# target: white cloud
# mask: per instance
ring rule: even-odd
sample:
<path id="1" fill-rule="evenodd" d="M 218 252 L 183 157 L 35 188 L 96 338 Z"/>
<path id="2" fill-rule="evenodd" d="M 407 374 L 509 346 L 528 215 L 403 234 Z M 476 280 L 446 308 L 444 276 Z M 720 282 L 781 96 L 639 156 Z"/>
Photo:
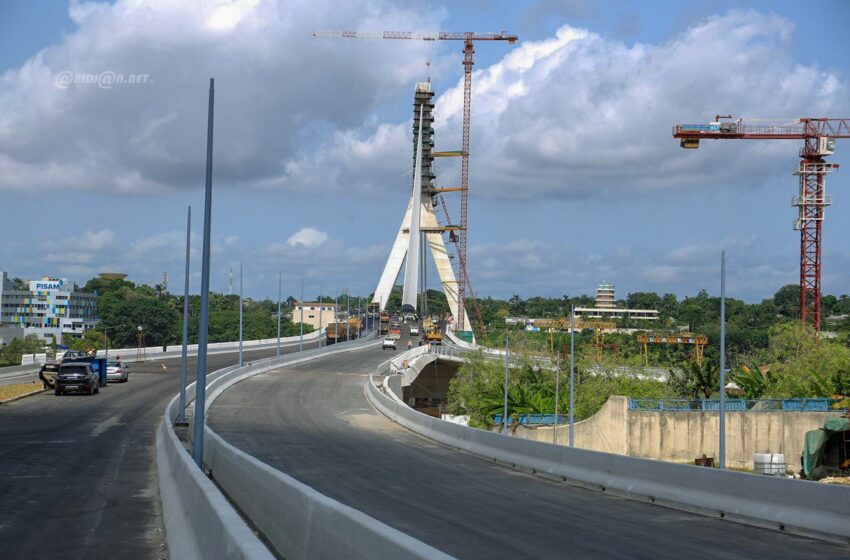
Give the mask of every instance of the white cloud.
<path id="1" fill-rule="evenodd" d="M 397 99 L 421 73 L 421 46 L 412 41 L 388 46 L 380 42 L 312 38 L 314 28 L 436 28 L 446 16 L 445 11 L 388 0 L 367 0 L 341 3 L 330 0 L 192 0 L 119 0 L 114 3 L 72 2 L 69 13 L 77 27 L 58 44 L 40 51 L 19 68 L 5 71 L 0 80 L 0 191 L 69 190 L 129 194 L 150 194 L 203 186 L 208 78 L 216 78 L 215 185 L 248 187 L 287 176 L 287 167 L 298 161 L 304 146 L 318 145 L 327 140 L 327 131 L 356 128 L 388 99 Z M 144 74 L 150 77 L 141 85 L 115 84 L 108 88 L 73 82 L 66 88 L 57 87 L 56 76 L 65 71 L 77 74 Z"/>
<path id="2" fill-rule="evenodd" d="M 565 24 L 552 39 L 522 42 L 496 63 L 473 72 L 471 185 L 475 196 L 509 199 L 615 197 L 650 194 L 659 196 L 707 187 L 751 188 L 785 175 L 794 163 L 799 144 L 792 142 L 704 142 L 699 151 L 681 150 L 670 133 L 674 123 L 710 121 L 716 113 L 734 112 L 737 116 L 792 119 L 811 115 L 845 115 L 848 84 L 836 74 L 794 62 L 791 45 L 793 23 L 779 16 L 748 11 L 735 11 L 708 19 L 665 43 L 628 45 Z M 393 167 L 378 162 L 407 162 L 412 146 L 396 139 L 409 128 L 407 122 L 390 138 L 387 123 L 336 134 L 332 143 L 299 160 L 294 178 L 311 177 L 314 183 L 347 188 L 346 178 L 359 176 L 358 167 L 369 171 L 371 184 L 397 187 L 398 179 Z M 437 97 L 435 126 L 438 146 L 459 146 L 462 118 L 463 80 Z M 458 163 L 438 161 L 438 181 L 448 185 L 459 176 Z M 351 138 L 369 150 L 355 156 Z"/>
<path id="3" fill-rule="evenodd" d="M 312 248 L 316 247 L 324 243 L 329 237 L 327 233 L 311 227 L 304 227 L 288 238 L 287 243 L 291 246 L 296 246 L 300 245 L 305 247 Z"/>

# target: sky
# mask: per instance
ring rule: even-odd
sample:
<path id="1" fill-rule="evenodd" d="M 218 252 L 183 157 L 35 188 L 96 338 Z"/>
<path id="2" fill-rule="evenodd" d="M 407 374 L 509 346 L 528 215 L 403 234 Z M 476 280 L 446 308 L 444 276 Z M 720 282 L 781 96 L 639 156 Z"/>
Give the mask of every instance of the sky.
<path id="1" fill-rule="evenodd" d="M 58 275 L 81 283 L 101 272 L 125 272 L 136 282 L 155 283 L 167 270 L 171 291 L 182 292 L 187 207 L 192 206 L 191 291 L 199 290 L 209 77 L 216 81 L 212 222 L 212 289 L 226 291 L 228 270 L 243 264 L 246 297 L 276 297 L 278 272 L 284 274 L 284 294 L 298 297 L 303 279 L 306 297 L 343 290 L 366 295 L 374 290 L 403 214 L 411 186 L 413 85 L 430 75 L 436 94 L 436 147 L 447 150 L 461 147 L 462 77 L 460 43 L 314 38 L 312 30 L 510 31 L 520 36 L 518 44 L 476 43 L 472 105 L 468 271 L 478 297 L 592 294 L 600 281 L 614 282 L 619 296 L 639 290 L 690 296 L 702 289 L 718 294 L 720 251 L 727 250 L 727 294 L 754 302 L 799 279 L 799 233 L 793 230 L 798 141 L 705 141 L 698 150 L 682 150 L 670 135 L 673 124 L 711 121 L 715 113 L 788 122 L 800 117 L 850 117 L 848 1 L 596 1 L 574 0 L 430 2 L 409 1 L 121 0 L 110 3 L 0 0 L 0 269 L 24 279 Z M 836 294 L 850 293 L 850 171 L 842 168 L 827 178 L 827 191 L 835 199 L 824 224 L 823 291 Z M 452 186 L 460 182 L 457 161 L 438 160 L 437 185 Z M 840 140 L 833 161 L 840 163 L 850 140 Z M 457 222 L 459 199 L 447 197 L 450 213 Z"/>

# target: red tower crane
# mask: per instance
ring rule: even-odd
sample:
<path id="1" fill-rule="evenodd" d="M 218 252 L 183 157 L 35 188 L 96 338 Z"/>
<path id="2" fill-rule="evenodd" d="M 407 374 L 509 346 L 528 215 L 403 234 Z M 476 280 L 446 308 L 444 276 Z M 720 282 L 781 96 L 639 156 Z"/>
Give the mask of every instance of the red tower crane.
<path id="1" fill-rule="evenodd" d="M 835 152 L 835 138 L 850 138 L 850 119 L 816 118 L 801 118 L 790 124 L 779 125 L 761 124 L 745 124 L 743 119 L 731 120 L 731 115 L 717 115 L 712 123 L 691 125 L 676 125 L 673 129 L 673 137 L 679 139 L 681 148 L 698 149 L 700 139 L 792 140 L 803 140 L 803 146 L 800 150 L 800 163 L 793 173 L 800 177 L 799 194 L 792 199 L 792 205 L 797 206 L 800 211 L 794 227 L 801 233 L 800 250 L 800 299 L 801 321 L 819 330 L 821 325 L 821 252 L 823 231 L 824 209 L 831 204 L 831 198 L 825 194 L 825 175 L 839 167 L 837 163 L 826 162 L 823 157 L 831 155 Z"/>
<path id="2" fill-rule="evenodd" d="M 452 40 L 463 41 L 464 90 L 463 120 L 461 162 L 461 183 L 460 226 L 457 244 L 458 262 L 458 306 L 457 331 L 464 331 L 466 289 L 469 285 L 471 295 L 472 291 L 467 272 L 467 245 L 469 169 L 469 154 L 472 69 L 474 62 L 474 41 L 507 41 L 510 45 L 518 42 L 518 36 L 507 33 L 444 32 L 421 33 L 394 31 L 372 32 L 348 31 L 314 31 L 313 36 L 321 37 L 402 40 L 421 40 L 425 41 Z"/>

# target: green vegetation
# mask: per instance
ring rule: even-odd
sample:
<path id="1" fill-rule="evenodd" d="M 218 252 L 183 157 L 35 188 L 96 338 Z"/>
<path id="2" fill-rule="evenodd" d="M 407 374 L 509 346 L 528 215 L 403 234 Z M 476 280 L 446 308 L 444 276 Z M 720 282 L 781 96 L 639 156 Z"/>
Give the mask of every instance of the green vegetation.
<path id="1" fill-rule="evenodd" d="M 727 378 L 741 388 L 728 390 L 729 396 L 755 399 L 764 397 L 787 398 L 821 398 L 850 394 L 850 351 L 845 340 L 831 340 L 817 337 L 813 330 L 792 319 L 780 322 L 768 329 L 766 345 L 730 363 L 732 370 Z M 580 421 L 596 413 L 610 396 L 621 395 L 636 398 L 716 398 L 719 393 L 719 362 L 707 353 L 700 367 L 686 354 L 668 368 L 666 381 L 657 380 L 658 368 L 644 369 L 638 352 L 630 350 L 618 355 L 593 347 L 594 337 L 589 330 L 576 335 L 576 373 L 575 418 Z M 562 338 L 555 337 L 554 352 L 550 348 L 545 333 L 509 332 L 514 365 L 509 370 L 508 415 L 537 414 L 553 414 L 557 364 L 560 363 L 560 389 L 559 414 L 569 414 L 568 389 L 568 348 Z M 466 360 L 451 383 L 447 401 L 448 413 L 469 415 L 471 426 L 491 427 L 495 415 L 502 413 L 504 402 L 504 361 L 476 354 Z M 486 335 L 487 342 L 501 342 L 500 347 L 504 347 L 504 332 Z M 669 361 L 675 356 L 672 352 L 664 357 Z"/>

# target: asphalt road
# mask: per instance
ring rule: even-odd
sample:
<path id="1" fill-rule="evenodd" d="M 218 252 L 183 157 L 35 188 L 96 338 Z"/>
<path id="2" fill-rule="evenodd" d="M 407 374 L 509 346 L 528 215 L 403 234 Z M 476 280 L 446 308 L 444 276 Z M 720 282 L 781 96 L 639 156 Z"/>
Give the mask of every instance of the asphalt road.
<path id="1" fill-rule="evenodd" d="M 368 372 L 390 356 L 388 351 L 366 350 L 326 358 L 260 375 L 235 385 L 215 402 L 210 415 L 210 425 L 232 444 L 327 495 L 458 558 L 624 558 L 800 559 L 848 557 L 849 548 L 633 501 L 537 477 L 490 463 L 426 440 L 394 424 L 373 409 L 363 394 Z"/>
<path id="2" fill-rule="evenodd" d="M 179 391 L 180 360 L 172 359 L 131 365 L 130 382 L 123 384 L 110 384 L 94 396 L 77 395 L 55 396 L 50 392 L 0 406 L 0 558 L 67 559 L 156 559 L 167 557 L 161 516 L 155 465 L 155 433 L 167 402 Z M 207 371 L 213 371 L 237 362 L 237 353 L 209 355 Z M 275 355 L 276 348 L 245 352 L 248 360 Z M 189 372 L 196 371 L 196 358 L 189 358 Z M 297 350 L 297 344 L 284 347 L 286 351 Z"/>

